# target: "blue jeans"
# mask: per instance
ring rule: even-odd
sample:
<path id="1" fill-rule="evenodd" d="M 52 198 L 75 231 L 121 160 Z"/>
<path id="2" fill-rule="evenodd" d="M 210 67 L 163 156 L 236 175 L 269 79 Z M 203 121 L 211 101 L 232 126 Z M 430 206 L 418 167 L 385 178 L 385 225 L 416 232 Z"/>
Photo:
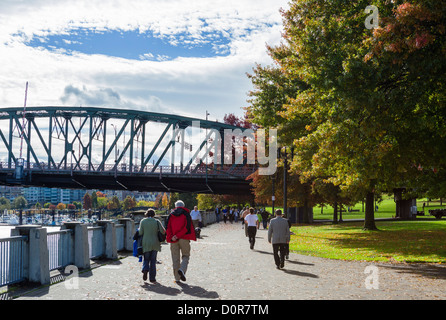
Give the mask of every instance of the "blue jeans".
<path id="1" fill-rule="evenodd" d="M 151 250 L 153 251 L 144 252 L 143 256 L 144 256 L 142 271 L 144 272 L 145 271 L 149 273 L 149 281 L 156 281 L 156 265 L 157 251 L 155 250 Z"/>

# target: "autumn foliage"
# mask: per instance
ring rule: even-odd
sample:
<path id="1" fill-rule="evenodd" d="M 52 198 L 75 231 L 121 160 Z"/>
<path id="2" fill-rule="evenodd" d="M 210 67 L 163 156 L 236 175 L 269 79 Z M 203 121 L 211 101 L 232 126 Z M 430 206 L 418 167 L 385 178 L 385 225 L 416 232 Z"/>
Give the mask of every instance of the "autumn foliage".
<path id="1" fill-rule="evenodd" d="M 373 207 L 374 195 L 383 192 L 392 193 L 394 189 L 403 187 L 423 196 L 435 189 L 446 190 L 445 183 L 439 178 L 446 169 L 446 53 L 445 30 L 446 8 L 443 2 L 426 0 L 400 1 L 396 0 L 354 1 L 295 0 L 290 2 L 288 10 L 282 10 L 283 22 L 282 42 L 276 46 L 266 46 L 274 64 L 268 66 L 257 65 L 249 76 L 254 88 L 248 93 L 250 105 L 247 110 L 250 121 L 263 128 L 278 128 L 281 146 L 294 147 L 295 153 L 288 171 L 290 179 L 290 199 L 301 203 L 302 194 L 308 203 L 353 202 L 366 199 L 365 229 L 375 229 Z M 379 10 L 379 26 L 372 31 L 363 26 L 368 13 L 363 10 L 369 5 L 375 5 Z M 252 176 L 258 200 L 266 199 L 270 182 L 267 178 Z"/>

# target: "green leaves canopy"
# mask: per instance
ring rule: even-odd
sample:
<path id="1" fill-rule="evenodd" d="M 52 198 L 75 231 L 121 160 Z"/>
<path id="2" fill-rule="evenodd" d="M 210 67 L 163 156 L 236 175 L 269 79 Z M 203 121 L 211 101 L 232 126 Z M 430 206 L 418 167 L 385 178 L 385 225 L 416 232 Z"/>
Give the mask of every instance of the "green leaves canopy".
<path id="1" fill-rule="evenodd" d="M 370 192 L 389 191 L 396 187 L 408 186 L 428 181 L 424 177 L 432 172 L 431 168 L 444 169 L 446 159 L 445 120 L 446 113 L 445 98 L 446 51 L 445 40 L 445 9 L 441 2 L 425 0 L 413 1 L 350 1 L 296 0 L 291 2 L 289 10 L 282 12 L 284 28 L 282 45 L 267 48 L 275 64 L 269 67 L 257 66 L 251 78 L 256 89 L 250 92 L 251 102 L 248 112 L 253 122 L 265 127 L 278 127 L 282 144 L 295 145 L 297 153 L 290 170 L 299 176 L 302 182 L 329 183 L 339 187 L 343 194 L 361 199 Z M 368 14 L 364 10 L 369 4 L 379 8 L 380 26 L 374 30 L 367 29 L 364 24 Z M 419 168 L 429 168 L 429 173 Z"/>

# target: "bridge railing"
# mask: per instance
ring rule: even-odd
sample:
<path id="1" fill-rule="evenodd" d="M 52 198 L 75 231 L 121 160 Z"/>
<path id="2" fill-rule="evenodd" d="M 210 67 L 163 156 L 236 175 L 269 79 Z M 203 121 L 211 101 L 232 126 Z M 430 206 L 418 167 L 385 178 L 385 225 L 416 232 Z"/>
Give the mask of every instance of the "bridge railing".
<path id="1" fill-rule="evenodd" d="M 172 165 L 163 166 L 145 165 L 141 171 L 141 166 L 137 165 L 130 166 L 124 163 L 117 166 L 113 164 L 106 164 L 102 166 L 99 164 L 70 164 L 66 166 L 62 165 L 56 167 L 53 165 L 49 166 L 44 162 L 38 163 L 30 163 L 29 166 L 25 163 L 22 169 L 34 172 L 68 173 L 79 172 L 87 173 L 90 172 L 101 172 L 115 174 L 141 174 L 145 175 L 150 174 L 157 174 L 161 175 L 166 174 L 206 175 L 221 176 L 228 176 L 247 177 L 256 170 L 256 166 L 252 165 L 237 166 L 233 165 L 216 165 L 212 164 L 206 165 L 202 164 L 193 166 L 170 166 Z M 0 162 L 0 170 L 16 170 L 16 164 L 14 163 L 8 164 L 8 162 Z"/>
<path id="2" fill-rule="evenodd" d="M 48 232 L 47 235 L 47 239 L 49 262 L 49 271 L 61 268 L 71 264 L 74 262 L 74 242 L 73 231 L 68 229 L 69 230 L 63 230 Z"/>
<path id="3" fill-rule="evenodd" d="M 10 285 L 25 280 L 25 255 L 28 238 L 27 236 L 12 236 L 4 239 L 0 239 L 0 286 Z"/>
<path id="4" fill-rule="evenodd" d="M 115 226 L 109 229 L 104 226 L 89 227 L 84 223 L 72 223 L 79 228 L 69 228 L 47 232 L 47 229 L 41 226 L 33 225 L 18 226 L 11 230 L 12 237 L 0 239 L 0 287 L 24 281 L 48 283 L 50 278 L 50 272 L 71 265 L 75 265 L 80 268 L 89 268 L 91 259 L 110 258 L 116 258 L 118 251 L 131 251 L 135 229 L 134 221 L 130 219 L 120 219 L 118 224 L 111 221 L 101 221 Z M 109 247 L 105 239 L 115 238 L 114 252 L 104 250 Z M 82 261 L 82 256 L 87 256 L 88 262 Z M 32 231 L 34 236 L 29 236 Z M 83 252 L 84 248 L 88 252 Z M 24 233 L 29 235 L 20 235 Z"/>

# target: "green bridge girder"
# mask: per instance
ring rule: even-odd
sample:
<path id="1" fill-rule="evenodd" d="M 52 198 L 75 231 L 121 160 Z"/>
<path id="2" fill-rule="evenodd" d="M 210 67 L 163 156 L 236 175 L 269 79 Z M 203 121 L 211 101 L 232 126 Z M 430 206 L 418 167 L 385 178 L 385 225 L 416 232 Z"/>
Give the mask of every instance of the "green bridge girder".
<path id="1" fill-rule="evenodd" d="M 250 192 L 247 176 L 256 170 L 254 165 L 246 165 L 244 159 L 237 164 L 224 164 L 224 129 L 245 131 L 245 129 L 218 122 L 174 115 L 134 110 L 105 108 L 44 106 L 46 107 L 0 108 L 0 183 L 9 185 L 39 186 L 69 188 L 106 189 L 124 189 L 142 191 L 198 192 L 205 193 L 236 194 Z M 213 162 L 205 161 L 209 155 L 213 149 Z M 184 138 L 188 131 L 193 143 Z M 193 130 L 200 133 L 199 137 L 193 136 Z M 221 147 L 219 151 L 216 143 L 218 137 Z"/>

